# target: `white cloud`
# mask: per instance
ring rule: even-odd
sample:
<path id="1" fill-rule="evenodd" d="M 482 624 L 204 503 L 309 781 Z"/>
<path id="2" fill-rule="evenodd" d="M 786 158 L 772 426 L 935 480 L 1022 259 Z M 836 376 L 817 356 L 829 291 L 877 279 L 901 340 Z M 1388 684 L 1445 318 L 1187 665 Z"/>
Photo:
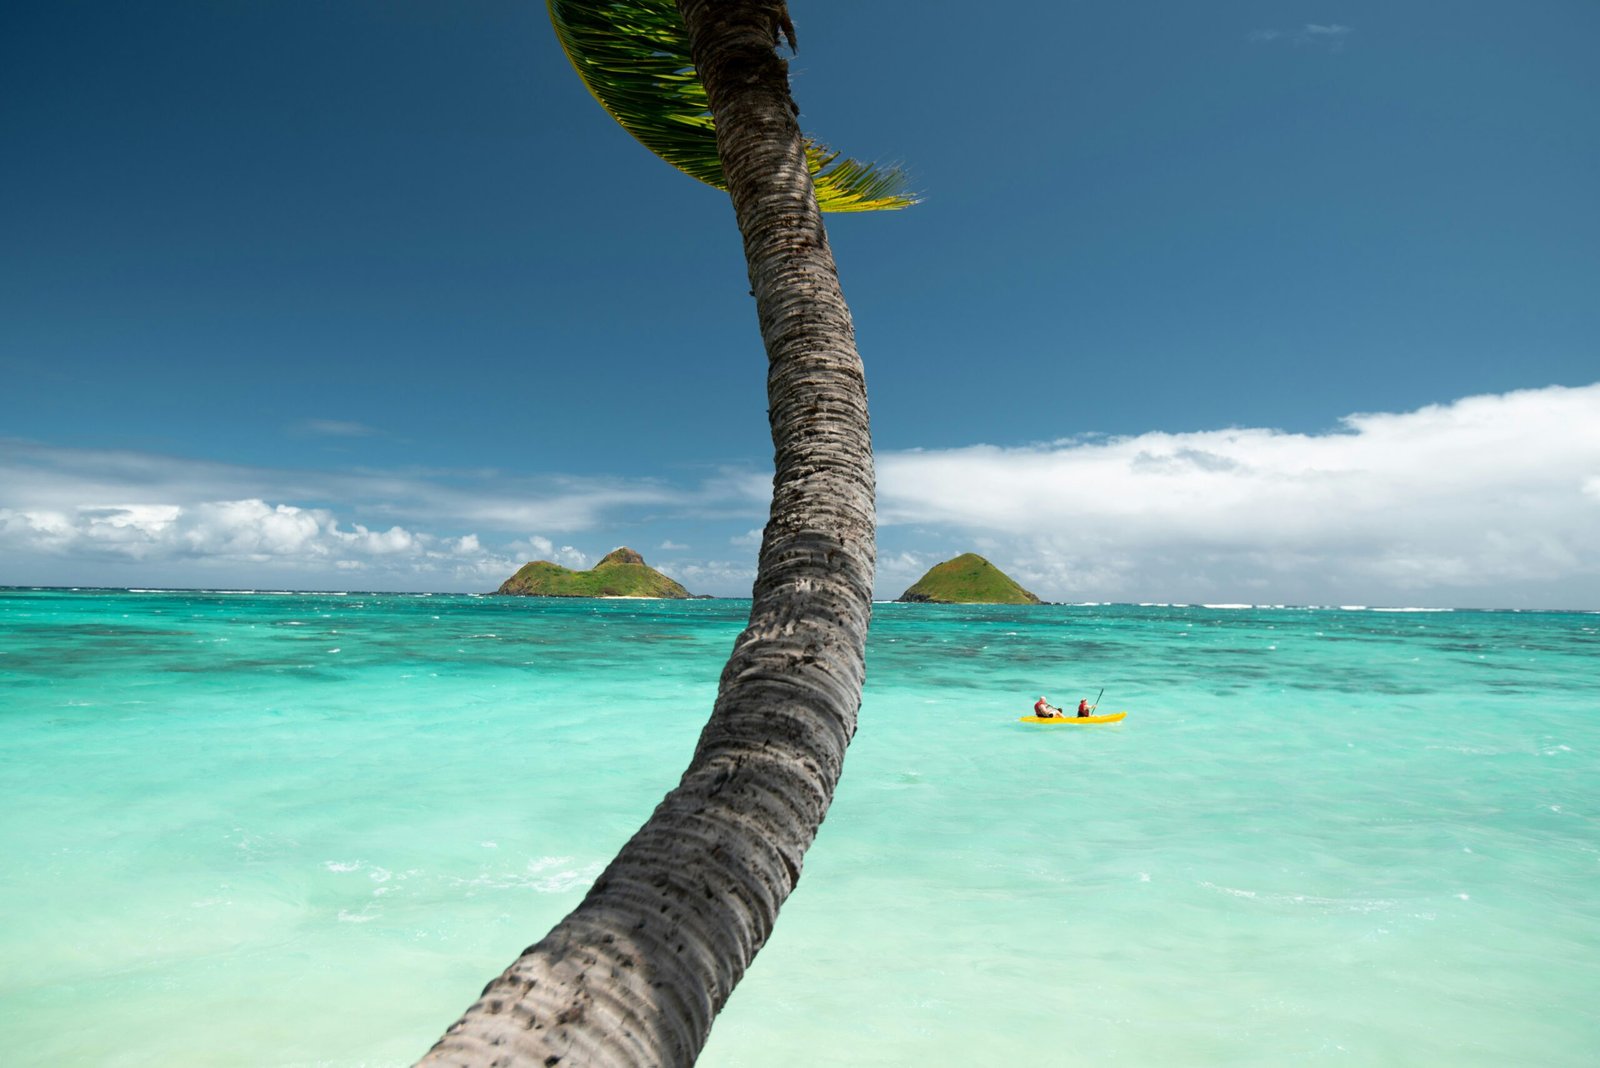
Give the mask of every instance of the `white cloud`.
<path id="1" fill-rule="evenodd" d="M 1352 414 L 1336 432 L 1312 435 L 1243 428 L 1184 434 L 1152 433 L 1114 440 L 1066 441 L 1028 448 L 977 447 L 879 456 L 880 522 L 886 527 L 915 524 L 997 539 L 1015 569 L 1056 599 L 1093 595 L 1164 599 L 1241 588 L 1312 590 L 1371 589 L 1402 597 L 1409 591 L 1558 582 L 1581 575 L 1594 585 L 1600 575 L 1600 504 L 1595 489 L 1600 466 L 1600 385 L 1474 397 L 1406 413 Z"/>
<path id="2" fill-rule="evenodd" d="M 310 418 L 298 421 L 290 426 L 290 433 L 301 436 L 346 437 L 367 437 L 375 435 L 379 432 L 368 425 L 353 421 Z"/>
<path id="3" fill-rule="evenodd" d="M 716 560 L 693 562 L 673 562 L 661 564 L 658 569 L 683 585 L 693 594 L 713 592 L 723 596 L 749 597 L 756 572 L 755 560 L 751 558 L 743 561 Z"/>
<path id="4" fill-rule="evenodd" d="M 1330 51 L 1341 51 L 1348 36 L 1353 33 L 1353 28 L 1340 24 L 1327 24 L 1307 23 L 1297 28 L 1285 30 L 1275 29 L 1256 29 L 1247 34 L 1247 39 L 1254 43 L 1268 43 L 1276 41 L 1287 41 L 1297 45 L 1306 45 L 1316 43 L 1325 44 Z"/>
<path id="5" fill-rule="evenodd" d="M 735 469 L 717 469 L 692 486 L 638 478 L 510 475 L 496 470 L 304 471 L 236 465 L 129 451 L 70 449 L 0 438 L 0 583 L 234 585 L 338 586 L 358 572 L 371 589 L 469 589 L 492 588 L 528 559 L 546 559 L 580 570 L 594 559 L 568 535 L 581 534 L 614 545 L 612 523 L 661 524 L 712 519 L 746 523 L 763 512 L 769 477 Z"/>
<path id="6" fill-rule="evenodd" d="M 1599 385 L 1474 397 L 1408 412 L 1353 414 L 1328 433 L 1302 434 L 1259 428 L 1066 440 L 1026 447 L 988 446 L 879 454 L 879 596 L 896 596 L 933 563 L 968 550 L 982 553 L 1040 595 L 1053 600 L 1255 601 L 1297 603 L 1600 604 L 1600 389 Z M 580 570 L 617 543 L 641 539 L 678 553 L 680 529 L 698 530 L 696 541 L 730 546 L 734 560 L 677 559 L 668 571 L 694 591 L 744 596 L 749 590 L 769 476 L 730 468 L 687 487 L 649 479 L 510 476 L 492 471 L 367 471 L 326 473 L 247 467 L 132 452 L 75 450 L 0 440 L 0 583 L 281 586 L 490 590 L 527 560 L 546 559 Z"/>
<path id="7" fill-rule="evenodd" d="M 275 559 L 316 561 L 349 556 L 418 556 L 433 552 L 440 540 L 395 526 L 377 532 L 357 523 L 344 530 L 328 510 L 269 504 L 257 498 L 181 505 L 159 504 L 81 505 L 68 512 L 0 510 L 0 546 L 63 555 L 119 556 L 131 559 L 182 558 L 263 562 Z"/>
<path id="8" fill-rule="evenodd" d="M 269 503 L 258 498 L 174 504 L 83 505 L 63 510 L 22 510 L 0 507 L 0 554 L 15 567 L 25 562 L 61 583 L 140 582 L 158 576 L 171 585 L 207 585 L 213 582 L 253 586 L 271 583 L 295 586 L 340 585 L 333 575 L 361 572 L 382 588 L 481 589 L 497 584 L 523 562 L 507 552 L 485 548 L 476 534 L 442 536 L 393 525 L 384 530 L 338 520 L 331 510 Z M 547 554 L 575 566 L 585 566 L 582 554 L 566 545 Z M 9 573 L 0 579 L 16 582 L 20 576 Z"/>
<path id="9" fill-rule="evenodd" d="M 517 476 L 498 471 L 304 471 L 236 465 L 129 451 L 74 449 L 0 440 L 0 508 L 70 512 L 91 503 L 134 500 L 174 507 L 251 498 L 313 507 L 337 504 L 341 511 L 404 526 L 451 524 L 491 530 L 514 536 L 528 530 L 562 533 L 593 530 L 615 514 L 644 515 L 702 514 L 711 508 L 732 515 L 758 515 L 765 500 L 749 496 L 759 481 L 748 475 L 720 470 L 695 486 L 670 485 L 657 480 L 608 476 Z"/>
<path id="10" fill-rule="evenodd" d="M 894 553 L 880 552 L 877 562 L 877 581 L 880 586 L 898 591 L 913 584 L 935 564 L 941 562 L 937 557 L 923 553 L 902 550 Z"/>
<path id="11" fill-rule="evenodd" d="M 515 551 L 519 551 L 530 560 L 538 560 L 550 562 L 575 570 L 587 570 L 590 566 L 590 557 L 570 545 L 557 546 L 549 539 L 542 536 L 535 535 L 519 542 L 513 542 L 511 548 Z"/>
<path id="12" fill-rule="evenodd" d="M 0 510 L 0 546 L 16 540 L 30 541 L 37 547 L 48 552 L 69 552 L 79 548 L 101 553 L 120 553 L 136 559 L 170 533 L 183 511 L 180 507 L 168 505 L 117 504 L 113 505 L 83 506 L 68 510 L 42 509 L 27 511 Z"/>

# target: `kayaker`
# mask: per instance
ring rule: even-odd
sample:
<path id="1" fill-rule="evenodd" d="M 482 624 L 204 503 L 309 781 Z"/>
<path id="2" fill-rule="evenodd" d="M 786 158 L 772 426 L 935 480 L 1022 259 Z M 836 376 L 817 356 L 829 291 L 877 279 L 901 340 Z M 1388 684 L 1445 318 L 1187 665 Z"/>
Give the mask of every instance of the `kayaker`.
<path id="1" fill-rule="evenodd" d="M 1034 715 L 1039 718 L 1066 718 L 1063 710 L 1048 703 L 1045 696 L 1041 695 L 1034 705 Z"/>
<path id="2" fill-rule="evenodd" d="M 1077 718 L 1086 718 L 1092 715 L 1095 706 L 1089 706 L 1086 699 L 1081 699 L 1077 711 Z"/>

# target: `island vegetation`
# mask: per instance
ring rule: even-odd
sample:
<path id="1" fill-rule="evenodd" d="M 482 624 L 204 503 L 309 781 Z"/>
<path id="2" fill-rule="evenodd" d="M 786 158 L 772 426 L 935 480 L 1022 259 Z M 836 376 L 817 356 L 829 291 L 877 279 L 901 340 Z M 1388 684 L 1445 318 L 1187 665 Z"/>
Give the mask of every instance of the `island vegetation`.
<path id="1" fill-rule="evenodd" d="M 963 604 L 1041 604 L 1040 598 L 1024 588 L 984 558 L 974 553 L 966 553 L 935 566 L 897 600 L 904 602 L 917 602 Z"/>
<path id="2" fill-rule="evenodd" d="M 591 570 L 575 571 L 548 561 L 529 561 L 495 591 L 501 595 L 556 597 L 625 597 L 686 599 L 692 596 L 681 584 L 647 565 L 639 553 L 624 546 L 608 554 Z"/>

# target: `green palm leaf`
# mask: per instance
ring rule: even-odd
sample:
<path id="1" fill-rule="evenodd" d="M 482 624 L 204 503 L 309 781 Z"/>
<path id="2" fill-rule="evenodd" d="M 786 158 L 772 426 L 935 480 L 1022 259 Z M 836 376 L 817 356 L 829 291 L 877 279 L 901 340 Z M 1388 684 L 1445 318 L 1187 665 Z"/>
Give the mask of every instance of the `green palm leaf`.
<path id="1" fill-rule="evenodd" d="M 687 36 L 674 0 L 546 0 L 561 45 L 588 89 L 621 126 L 653 153 L 694 178 L 720 189 L 726 188 L 705 91 L 690 61 Z M 820 208 L 832 212 L 890 210 L 911 206 L 918 198 L 906 192 L 903 172 L 845 158 L 807 138 L 806 153 Z"/>

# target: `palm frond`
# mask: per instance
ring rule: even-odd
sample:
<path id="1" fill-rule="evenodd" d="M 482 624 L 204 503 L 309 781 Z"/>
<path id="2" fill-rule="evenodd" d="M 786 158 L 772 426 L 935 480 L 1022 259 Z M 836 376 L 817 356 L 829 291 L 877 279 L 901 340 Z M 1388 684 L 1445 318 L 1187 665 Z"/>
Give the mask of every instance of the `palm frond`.
<path id="1" fill-rule="evenodd" d="M 698 180 L 723 190 L 726 186 L 705 91 L 690 61 L 687 36 L 674 0 L 546 0 L 559 41 L 584 84 L 612 117 L 652 153 Z M 843 157 L 807 137 L 807 158 L 821 210 L 833 212 L 891 210 L 916 204 L 901 171 Z"/>

